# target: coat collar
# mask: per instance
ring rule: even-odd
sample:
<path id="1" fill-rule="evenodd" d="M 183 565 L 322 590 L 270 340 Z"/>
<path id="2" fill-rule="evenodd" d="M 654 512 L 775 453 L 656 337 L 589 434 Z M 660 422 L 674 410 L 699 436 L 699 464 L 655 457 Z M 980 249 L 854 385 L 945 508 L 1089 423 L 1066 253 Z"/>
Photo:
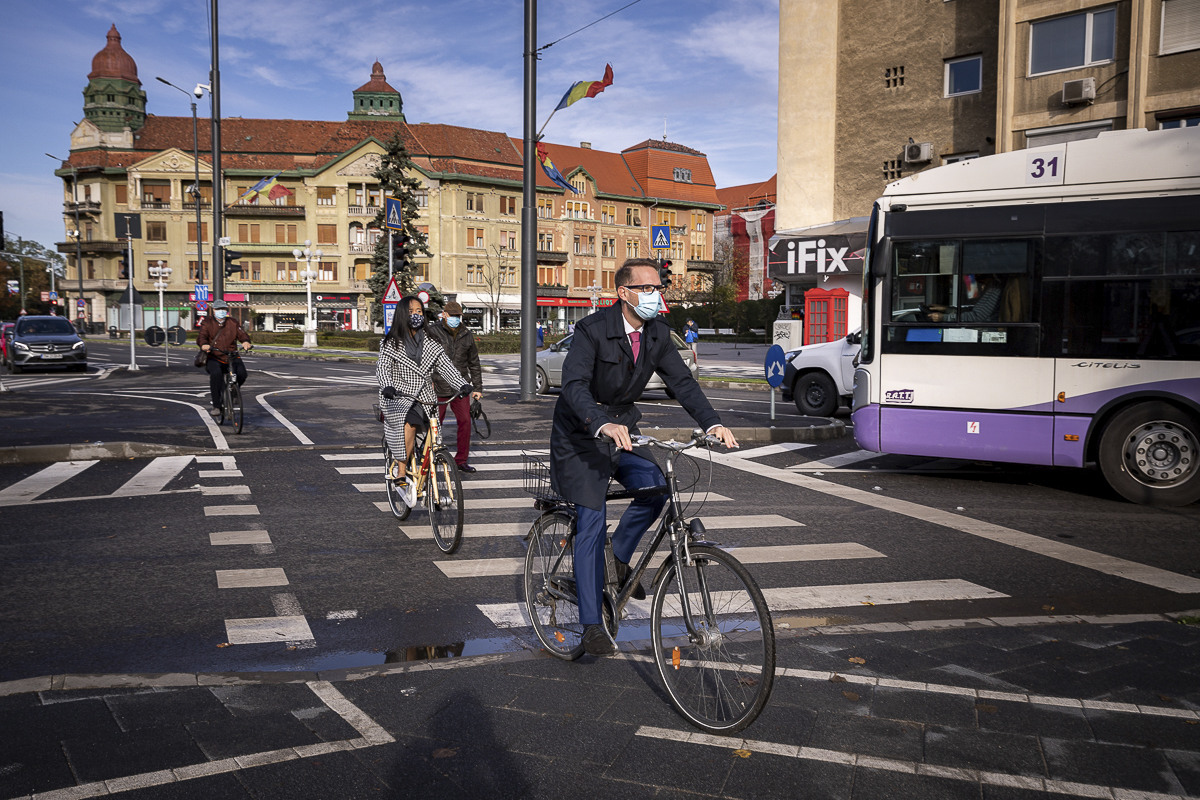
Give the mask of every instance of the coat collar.
<path id="1" fill-rule="evenodd" d="M 607 338 L 619 340 L 622 350 L 633 360 L 632 350 L 625 332 L 625 328 L 622 316 L 621 301 L 620 300 L 608 307 L 606 319 Z M 649 346 L 658 339 L 661 328 L 660 321 L 658 317 L 644 322 L 641 330 L 643 334 L 642 347 Z"/>

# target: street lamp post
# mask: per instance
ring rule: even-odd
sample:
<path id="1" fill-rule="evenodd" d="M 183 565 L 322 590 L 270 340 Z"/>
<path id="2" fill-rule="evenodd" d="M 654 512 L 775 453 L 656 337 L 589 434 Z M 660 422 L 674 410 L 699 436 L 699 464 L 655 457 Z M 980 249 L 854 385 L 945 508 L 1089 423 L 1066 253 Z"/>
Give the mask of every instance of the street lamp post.
<path id="1" fill-rule="evenodd" d="M 198 154 L 198 135 L 197 106 L 194 100 L 190 102 L 193 119 L 193 141 L 194 183 L 190 192 L 193 198 L 196 214 L 197 260 L 200 282 L 205 282 L 204 267 L 201 207 L 200 178 Z M 161 77 L 155 78 L 162 83 L 178 90 L 190 97 L 200 98 L 207 87 L 199 83 L 191 94 Z M 217 266 L 214 260 L 214 269 Z"/>
<path id="2" fill-rule="evenodd" d="M 78 275 L 78 286 L 79 300 L 84 300 L 83 271 L 81 252 L 80 224 L 79 219 L 79 205 L 77 181 L 77 168 L 72 164 L 72 194 L 75 228 L 74 237 L 76 241 L 76 264 Z M 66 161 L 48 153 L 44 154 L 62 163 Z M 78 326 L 81 337 L 86 335 L 82 326 Z"/>
<path id="3" fill-rule="evenodd" d="M 593 313 L 597 310 L 598 304 L 598 299 L 603 290 L 604 289 L 593 280 L 592 284 L 585 289 L 591 294 L 591 308 Z"/>
<path id="4" fill-rule="evenodd" d="M 308 349 L 317 347 L 316 332 L 316 325 L 313 313 L 311 285 L 313 280 L 317 277 L 317 272 L 311 269 L 312 262 L 320 263 L 323 253 L 320 249 L 311 250 L 312 240 L 305 239 L 303 251 L 298 248 L 293 250 L 293 255 L 298 261 L 305 263 L 305 269 L 300 272 L 300 277 L 305 280 L 307 295 L 307 311 L 303 346 Z"/>
<path id="5" fill-rule="evenodd" d="M 149 268 L 149 274 L 156 279 L 154 286 L 158 291 L 159 297 L 159 324 L 165 335 L 166 323 L 163 292 L 168 286 L 169 278 L 173 270 L 164 264 L 163 260 L 157 260 L 156 265 Z M 169 369 L 169 352 L 170 342 L 164 335 L 165 361 Z"/>

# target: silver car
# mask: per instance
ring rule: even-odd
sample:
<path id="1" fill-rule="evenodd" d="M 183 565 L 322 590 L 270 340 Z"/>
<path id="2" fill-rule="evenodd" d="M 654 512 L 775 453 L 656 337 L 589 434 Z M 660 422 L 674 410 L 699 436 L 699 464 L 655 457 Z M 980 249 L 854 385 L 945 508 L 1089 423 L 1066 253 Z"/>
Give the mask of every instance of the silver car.
<path id="1" fill-rule="evenodd" d="M 573 336 L 568 336 L 537 354 L 536 389 L 537 393 L 544 394 L 552 387 L 561 387 L 562 379 L 562 367 L 570 347 Z M 698 378 L 698 364 L 690 347 L 675 333 L 671 332 L 671 339 L 692 374 L 693 378 Z M 668 397 L 674 398 L 674 394 L 665 384 L 659 374 L 653 373 L 648 382 L 646 388 L 664 390 Z"/>

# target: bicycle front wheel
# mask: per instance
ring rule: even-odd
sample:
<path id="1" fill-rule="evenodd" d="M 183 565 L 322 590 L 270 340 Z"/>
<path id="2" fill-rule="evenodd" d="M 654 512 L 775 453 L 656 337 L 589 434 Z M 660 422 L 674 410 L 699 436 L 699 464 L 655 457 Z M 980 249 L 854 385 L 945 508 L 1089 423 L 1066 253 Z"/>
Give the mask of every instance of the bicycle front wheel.
<path id="1" fill-rule="evenodd" d="M 426 489 L 426 500 L 433 536 L 438 547 L 446 554 L 455 553 L 461 544 L 463 524 L 463 499 L 460 475 L 456 464 L 446 451 L 439 450 L 432 454 Z"/>
<path id="2" fill-rule="evenodd" d="M 584 652 L 582 640 L 584 627 L 580 622 L 576 597 L 573 557 L 574 516 L 562 512 L 555 512 L 541 516 L 534 524 L 529 536 L 524 579 L 527 611 L 535 634 L 548 653 L 565 660 L 577 660 Z"/>
<path id="3" fill-rule="evenodd" d="M 233 425 L 235 434 L 241 434 L 243 427 L 243 409 L 242 398 L 239 385 L 235 383 L 231 383 L 229 387 L 230 418 Z"/>
<path id="4" fill-rule="evenodd" d="M 742 730 L 756 718 L 766 703 L 772 690 L 775 665 L 775 641 L 769 611 L 760 589 L 743 565 L 726 552 L 706 545 L 689 548 L 695 565 L 689 567 L 670 562 L 663 580 L 656 587 L 652 610 L 652 635 L 656 664 L 674 706 L 695 726 L 712 734 L 729 734 Z M 692 624 L 697 634 L 693 641 L 684 622 L 680 592 L 681 579 L 687 595 Z"/>
<path id="5" fill-rule="evenodd" d="M 229 386 L 227 382 L 222 388 L 220 410 L 220 417 L 218 421 L 218 425 L 223 425 L 227 419 L 231 419 L 231 415 L 230 410 L 231 406 Z"/>
<path id="6" fill-rule="evenodd" d="M 402 499 L 400 486 L 390 476 L 389 468 L 392 461 L 392 455 L 385 436 L 383 442 L 383 447 L 385 467 L 385 489 L 391 511 L 395 517 L 402 521 L 409 516 L 411 509 Z"/>

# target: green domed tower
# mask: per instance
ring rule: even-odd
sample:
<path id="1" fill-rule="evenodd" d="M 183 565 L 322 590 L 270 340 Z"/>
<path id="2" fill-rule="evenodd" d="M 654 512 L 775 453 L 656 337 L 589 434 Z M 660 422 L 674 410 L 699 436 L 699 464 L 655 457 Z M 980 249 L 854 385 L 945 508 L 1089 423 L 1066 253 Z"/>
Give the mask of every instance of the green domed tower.
<path id="1" fill-rule="evenodd" d="M 88 84 L 84 92 L 84 115 L 102 131 L 119 132 L 128 127 L 135 131 L 144 127 L 146 94 L 142 89 L 135 62 L 121 46 L 121 37 L 114 24 L 108 33 L 106 46 L 94 56 Z"/>
<path id="2" fill-rule="evenodd" d="M 405 118 L 402 112 L 402 101 L 400 93 L 388 84 L 381 63 L 376 60 L 372 69 L 371 80 L 353 92 L 353 107 L 348 116 L 348 120 L 388 120 L 404 122 Z"/>

